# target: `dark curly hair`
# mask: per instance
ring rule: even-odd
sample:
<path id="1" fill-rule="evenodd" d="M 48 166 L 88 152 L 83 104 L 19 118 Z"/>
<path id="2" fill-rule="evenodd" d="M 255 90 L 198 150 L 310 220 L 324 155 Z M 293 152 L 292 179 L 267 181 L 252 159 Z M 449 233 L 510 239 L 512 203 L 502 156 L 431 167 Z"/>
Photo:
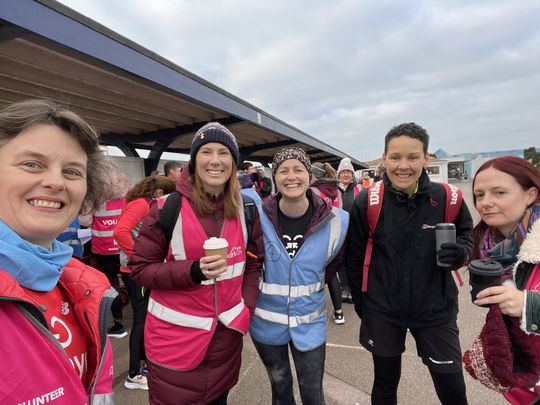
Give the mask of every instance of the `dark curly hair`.
<path id="1" fill-rule="evenodd" d="M 393 139 L 402 136 L 407 136 L 420 141 L 423 145 L 423 150 L 424 154 L 427 154 L 429 143 L 429 136 L 426 130 L 422 127 L 414 122 L 408 123 L 403 123 L 393 127 L 385 136 L 385 148 L 384 152 L 387 152 L 389 142 Z"/>

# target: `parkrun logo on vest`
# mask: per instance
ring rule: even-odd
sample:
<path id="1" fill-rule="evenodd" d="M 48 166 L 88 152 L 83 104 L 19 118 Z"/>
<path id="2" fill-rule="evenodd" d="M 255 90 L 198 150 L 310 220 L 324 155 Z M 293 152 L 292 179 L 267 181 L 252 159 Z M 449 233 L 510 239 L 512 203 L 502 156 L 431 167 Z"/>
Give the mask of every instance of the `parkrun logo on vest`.
<path id="1" fill-rule="evenodd" d="M 235 258 L 242 255 L 242 250 L 241 246 L 235 246 L 237 247 L 233 247 L 227 257 L 229 260 Z"/>
<path id="2" fill-rule="evenodd" d="M 369 199 L 369 203 L 371 206 L 380 204 L 380 195 L 379 197 L 381 182 L 376 182 L 372 189 L 370 193 Z"/>

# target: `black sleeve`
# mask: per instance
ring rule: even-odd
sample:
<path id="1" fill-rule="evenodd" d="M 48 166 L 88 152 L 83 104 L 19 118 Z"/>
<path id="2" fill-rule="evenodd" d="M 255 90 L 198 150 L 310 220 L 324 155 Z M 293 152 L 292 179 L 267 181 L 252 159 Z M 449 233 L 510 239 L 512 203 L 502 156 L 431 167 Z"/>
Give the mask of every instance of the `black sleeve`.
<path id="1" fill-rule="evenodd" d="M 266 177 L 263 180 L 263 187 L 259 189 L 261 197 L 266 197 L 270 195 L 271 193 L 272 184 L 270 179 Z"/>
<path id="2" fill-rule="evenodd" d="M 473 221 L 471 215 L 467 206 L 463 199 L 458 216 L 455 221 L 456 231 L 456 243 L 466 248 L 467 256 L 471 255 L 473 244 L 472 230 L 473 228 Z"/>
<path id="3" fill-rule="evenodd" d="M 347 276 L 350 287 L 352 297 L 356 312 L 361 318 L 361 303 L 362 295 L 361 291 L 362 285 L 363 265 L 366 247 L 369 235 L 369 227 L 367 223 L 367 189 L 363 189 L 355 200 L 351 210 L 349 227 L 348 231 L 345 263 Z"/>

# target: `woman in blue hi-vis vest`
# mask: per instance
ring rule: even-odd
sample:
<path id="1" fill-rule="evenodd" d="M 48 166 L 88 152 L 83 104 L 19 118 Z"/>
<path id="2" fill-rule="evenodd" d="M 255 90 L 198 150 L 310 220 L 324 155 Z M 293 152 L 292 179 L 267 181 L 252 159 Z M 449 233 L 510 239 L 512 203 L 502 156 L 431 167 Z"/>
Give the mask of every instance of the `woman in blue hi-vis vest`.
<path id="1" fill-rule="evenodd" d="M 272 166 L 274 181 L 278 192 L 265 200 L 260 214 L 265 248 L 265 261 L 261 291 L 250 328 L 250 332 L 257 350 L 267 370 L 271 383 L 273 404 L 294 404 L 292 372 L 289 361 L 289 346 L 292 353 L 299 384 L 303 404 L 325 404 L 322 385 L 324 370 L 327 315 L 325 301 L 325 282 L 331 280 L 342 261 L 342 249 L 348 225 L 348 214 L 344 211 L 333 207 L 309 189 L 311 162 L 303 150 L 293 147 L 284 149 L 274 156 Z"/>

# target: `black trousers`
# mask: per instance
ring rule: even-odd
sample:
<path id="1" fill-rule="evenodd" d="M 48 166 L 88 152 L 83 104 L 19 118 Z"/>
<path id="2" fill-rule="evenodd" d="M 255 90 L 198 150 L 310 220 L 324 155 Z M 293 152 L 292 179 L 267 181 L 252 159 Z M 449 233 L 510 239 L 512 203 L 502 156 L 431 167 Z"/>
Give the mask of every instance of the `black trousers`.
<path id="1" fill-rule="evenodd" d="M 118 321 L 122 319 L 122 310 L 123 306 L 120 294 L 120 285 L 118 275 L 120 272 L 120 268 L 119 255 L 109 255 L 93 254 L 96 260 L 96 268 L 105 274 L 111 285 L 118 292 L 118 296 L 114 300 L 111 307 L 111 311 L 114 319 Z M 122 273 L 122 278 L 125 284 L 124 276 Z"/>
<path id="2" fill-rule="evenodd" d="M 129 364 L 129 375 L 132 377 L 140 373 L 141 363 L 142 361 L 146 360 L 146 356 L 144 346 L 144 328 L 147 311 L 149 296 L 150 291 L 144 289 L 138 284 L 130 278 L 127 281 L 128 292 L 133 313 L 133 324 L 130 335 L 129 342 L 129 351 L 130 355 Z"/>

